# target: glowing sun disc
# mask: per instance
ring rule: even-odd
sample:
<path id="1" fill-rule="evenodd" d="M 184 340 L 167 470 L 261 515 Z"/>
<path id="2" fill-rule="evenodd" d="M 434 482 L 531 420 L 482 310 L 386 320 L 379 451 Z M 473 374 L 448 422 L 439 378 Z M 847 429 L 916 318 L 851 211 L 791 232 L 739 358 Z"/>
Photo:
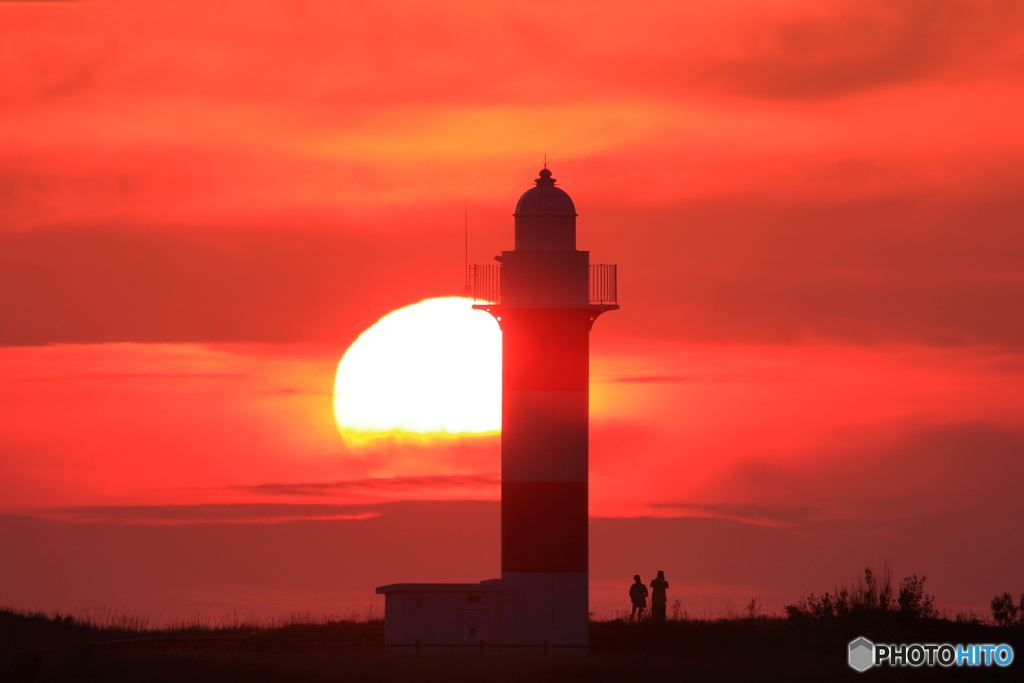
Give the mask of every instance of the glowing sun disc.
<path id="1" fill-rule="evenodd" d="M 375 436 L 485 434 L 499 432 L 501 417 L 501 333 L 495 320 L 485 312 L 473 310 L 471 300 L 458 297 L 430 299 L 393 311 L 362 333 L 342 357 L 336 374 L 334 398 L 335 416 L 340 431 L 347 442 Z"/>

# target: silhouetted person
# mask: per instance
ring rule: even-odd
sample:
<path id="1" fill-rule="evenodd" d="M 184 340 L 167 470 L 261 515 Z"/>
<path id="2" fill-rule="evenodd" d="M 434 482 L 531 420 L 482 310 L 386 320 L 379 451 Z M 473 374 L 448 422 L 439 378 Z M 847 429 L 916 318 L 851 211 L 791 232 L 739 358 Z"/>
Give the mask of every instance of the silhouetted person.
<path id="1" fill-rule="evenodd" d="M 662 571 L 658 571 L 657 576 L 651 583 L 651 615 L 654 620 L 663 621 L 666 619 L 666 609 L 667 601 L 666 590 L 670 587 Z"/>
<path id="2" fill-rule="evenodd" d="M 632 604 L 632 610 L 629 621 L 633 622 L 634 618 L 642 619 L 646 606 L 646 599 L 648 595 L 647 587 L 643 583 L 639 575 L 634 575 L 634 584 L 630 586 L 629 594 Z"/>

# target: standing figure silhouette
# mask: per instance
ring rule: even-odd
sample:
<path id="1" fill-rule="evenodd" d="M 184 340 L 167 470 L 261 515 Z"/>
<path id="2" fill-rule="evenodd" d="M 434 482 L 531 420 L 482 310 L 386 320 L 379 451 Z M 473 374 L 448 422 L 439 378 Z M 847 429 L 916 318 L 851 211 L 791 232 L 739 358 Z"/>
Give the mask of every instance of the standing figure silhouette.
<path id="1" fill-rule="evenodd" d="M 634 583 L 630 587 L 629 593 L 632 605 L 632 611 L 629 620 L 631 623 L 635 619 L 642 619 L 646 608 L 646 599 L 648 595 L 648 591 L 641 579 L 640 575 L 634 575 Z"/>
<path id="2" fill-rule="evenodd" d="M 666 589 L 670 588 L 667 581 L 664 577 L 664 572 L 659 570 L 655 579 L 651 583 L 651 615 L 654 620 L 663 621 L 666 619 L 666 611 L 667 600 Z"/>

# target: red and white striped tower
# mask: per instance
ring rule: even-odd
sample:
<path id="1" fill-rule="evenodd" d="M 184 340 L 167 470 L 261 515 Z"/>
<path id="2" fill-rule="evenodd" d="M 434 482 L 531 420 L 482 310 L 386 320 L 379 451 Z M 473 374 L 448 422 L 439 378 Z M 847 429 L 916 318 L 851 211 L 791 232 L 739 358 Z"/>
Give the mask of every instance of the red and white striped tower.
<path id="1" fill-rule="evenodd" d="M 571 197 L 557 186 L 545 167 L 533 187 L 521 196 L 515 211 L 515 248 L 500 255 L 500 292 L 485 297 L 497 303 L 475 305 L 495 316 L 503 331 L 502 484 L 501 494 L 502 574 L 498 637 L 507 644 L 588 645 L 588 440 L 589 418 L 589 332 L 598 314 L 615 308 L 614 266 L 590 266 L 589 252 L 576 250 L 576 211 Z M 478 283 L 483 270 L 477 266 Z"/>

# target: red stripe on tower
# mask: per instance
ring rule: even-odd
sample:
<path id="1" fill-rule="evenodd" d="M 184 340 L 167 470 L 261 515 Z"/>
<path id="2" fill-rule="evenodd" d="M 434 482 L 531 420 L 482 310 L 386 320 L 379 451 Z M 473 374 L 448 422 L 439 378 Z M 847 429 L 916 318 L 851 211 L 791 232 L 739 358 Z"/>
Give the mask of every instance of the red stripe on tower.
<path id="1" fill-rule="evenodd" d="M 588 569 L 588 501 L 587 482 L 546 481 L 542 482 L 502 482 L 502 572 L 555 572 L 586 573 Z"/>

